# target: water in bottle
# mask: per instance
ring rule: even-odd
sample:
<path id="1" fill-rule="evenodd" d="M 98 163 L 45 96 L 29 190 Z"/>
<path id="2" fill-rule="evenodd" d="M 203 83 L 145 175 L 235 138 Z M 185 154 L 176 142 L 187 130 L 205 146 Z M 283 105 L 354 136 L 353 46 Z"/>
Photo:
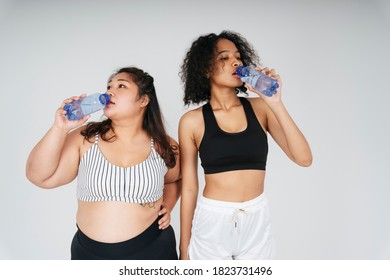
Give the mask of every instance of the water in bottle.
<path id="1" fill-rule="evenodd" d="M 97 93 L 90 95 L 78 100 L 73 101 L 69 103 L 64 106 L 68 120 L 78 120 L 84 117 L 104 108 L 108 104 L 110 100 L 110 96 L 105 93 L 103 94 Z"/>
<path id="2" fill-rule="evenodd" d="M 251 86 L 265 95 L 270 97 L 271 96 L 276 93 L 276 91 L 279 86 L 276 80 L 266 75 L 259 71 L 255 70 L 255 66 L 241 66 L 237 68 L 237 73 L 242 81 L 251 85 Z"/>

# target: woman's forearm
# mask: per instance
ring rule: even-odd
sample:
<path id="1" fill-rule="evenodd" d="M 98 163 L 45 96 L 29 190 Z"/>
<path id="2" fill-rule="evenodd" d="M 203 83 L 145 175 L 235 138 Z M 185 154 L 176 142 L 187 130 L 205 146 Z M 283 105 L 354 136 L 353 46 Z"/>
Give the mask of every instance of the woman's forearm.
<path id="1" fill-rule="evenodd" d="M 197 190 L 191 190 L 183 189 L 181 200 L 180 215 L 180 251 L 181 259 L 188 259 L 188 248 L 190 240 L 192 227 L 192 222 L 196 205 L 197 195 L 198 195 Z"/>

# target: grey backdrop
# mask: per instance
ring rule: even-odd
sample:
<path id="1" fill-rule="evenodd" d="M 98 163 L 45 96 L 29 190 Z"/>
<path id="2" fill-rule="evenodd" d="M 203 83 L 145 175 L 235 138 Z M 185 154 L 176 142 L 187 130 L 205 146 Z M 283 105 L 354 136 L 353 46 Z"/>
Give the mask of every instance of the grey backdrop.
<path id="1" fill-rule="evenodd" d="M 155 78 L 158 95 L 170 134 L 177 139 L 177 127 L 179 118 L 186 110 L 182 103 L 182 87 L 178 74 L 185 51 L 199 35 L 226 29 L 241 32 L 256 48 L 264 65 L 277 69 L 283 80 L 283 97 L 287 108 L 310 142 L 314 156 L 313 165 L 309 168 L 301 168 L 292 164 L 271 139 L 266 188 L 270 201 L 279 259 L 390 259 L 389 121 L 389 96 L 390 4 L 389 0 L 346 1 L 201 1 L 1 1 L 0 2 L 0 31 L 1 127 L 0 259 L 70 259 L 70 241 L 76 229 L 75 222 L 76 203 L 75 182 L 54 190 L 39 189 L 27 181 L 24 174 L 26 158 L 33 147 L 52 124 L 55 110 L 64 98 L 74 95 L 104 91 L 107 77 L 118 67 L 136 65 L 150 72 Z M 173 210 L 173 225 L 179 241 L 179 206 Z"/>

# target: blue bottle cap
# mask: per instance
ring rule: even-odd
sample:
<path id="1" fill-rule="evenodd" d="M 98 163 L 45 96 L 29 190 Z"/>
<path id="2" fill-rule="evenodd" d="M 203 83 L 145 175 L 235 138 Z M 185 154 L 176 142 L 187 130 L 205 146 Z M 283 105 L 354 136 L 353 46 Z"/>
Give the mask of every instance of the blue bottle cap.
<path id="1" fill-rule="evenodd" d="M 101 104 L 105 105 L 109 103 L 110 101 L 110 96 L 108 94 L 104 93 L 103 95 L 102 93 L 99 97 L 99 102 L 100 100 Z"/>
<path id="2" fill-rule="evenodd" d="M 236 73 L 241 77 L 243 76 L 242 73 L 243 75 L 242 71 L 244 67 L 245 69 L 245 66 L 239 66 L 237 69 Z"/>

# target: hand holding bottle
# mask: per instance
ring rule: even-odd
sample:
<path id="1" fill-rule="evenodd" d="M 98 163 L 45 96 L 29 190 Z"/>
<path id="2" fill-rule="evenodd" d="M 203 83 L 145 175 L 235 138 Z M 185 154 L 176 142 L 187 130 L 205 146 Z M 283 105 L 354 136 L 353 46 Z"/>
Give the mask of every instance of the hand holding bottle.
<path id="1" fill-rule="evenodd" d="M 264 97 L 264 95 L 268 97 L 272 97 L 276 94 L 280 92 L 281 81 L 280 76 L 276 73 L 274 69 L 269 70 L 269 68 L 264 68 L 262 69 L 258 67 L 252 66 L 240 66 L 237 70 L 237 74 L 239 75 L 241 80 L 245 83 L 248 89 L 259 94 L 259 96 Z"/>
<path id="2" fill-rule="evenodd" d="M 66 114 L 69 120 L 78 120 L 83 118 L 84 116 L 89 115 L 102 109 L 110 102 L 110 96 L 106 93 L 103 94 L 99 93 L 95 93 L 81 98 L 68 103 L 64 106 L 64 110 L 66 110 Z"/>
<path id="3" fill-rule="evenodd" d="M 81 125 L 86 122 L 89 118 L 90 116 L 88 115 L 80 119 L 75 121 L 69 120 L 67 116 L 67 112 L 64 108 L 67 104 L 71 103 L 71 102 L 79 100 L 87 96 L 86 94 L 83 94 L 79 96 L 73 96 L 64 100 L 61 105 L 57 110 L 55 116 L 54 126 L 67 131 L 69 131 Z"/>

